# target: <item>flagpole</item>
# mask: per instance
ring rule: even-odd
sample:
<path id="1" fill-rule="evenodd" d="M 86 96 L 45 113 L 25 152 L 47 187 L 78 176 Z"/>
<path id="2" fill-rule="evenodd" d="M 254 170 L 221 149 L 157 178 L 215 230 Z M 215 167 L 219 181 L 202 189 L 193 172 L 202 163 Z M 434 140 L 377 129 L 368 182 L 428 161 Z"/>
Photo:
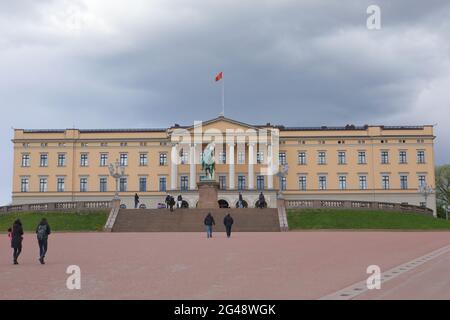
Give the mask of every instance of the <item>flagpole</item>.
<path id="1" fill-rule="evenodd" d="M 222 76 L 222 115 L 225 116 L 225 94 L 224 96 L 225 92 L 225 81 L 223 75 Z"/>

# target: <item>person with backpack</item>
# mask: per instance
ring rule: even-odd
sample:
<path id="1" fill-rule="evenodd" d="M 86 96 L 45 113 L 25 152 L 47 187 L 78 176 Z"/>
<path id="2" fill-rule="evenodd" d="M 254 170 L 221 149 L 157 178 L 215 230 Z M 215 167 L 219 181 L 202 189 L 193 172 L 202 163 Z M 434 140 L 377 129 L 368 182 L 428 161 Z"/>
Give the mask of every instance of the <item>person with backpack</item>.
<path id="1" fill-rule="evenodd" d="M 207 238 L 212 238 L 212 228 L 215 223 L 213 216 L 212 217 L 211 213 L 208 213 L 204 220 L 204 224 L 206 227 L 207 234 Z"/>
<path id="2" fill-rule="evenodd" d="M 234 222 L 234 221 L 230 214 L 227 214 L 224 219 L 224 223 L 226 231 L 227 237 L 230 238 L 231 236 L 231 229 Z"/>
<path id="3" fill-rule="evenodd" d="M 13 263 L 18 266 L 18 257 L 20 256 L 22 249 L 23 233 L 24 235 L 22 224 L 19 218 L 14 223 L 12 228 L 11 235 L 11 246 L 13 250 Z"/>
<path id="4" fill-rule="evenodd" d="M 39 260 L 41 264 L 45 264 L 45 261 L 44 261 L 48 246 L 48 237 L 51 233 L 50 225 L 48 223 L 46 218 L 42 218 L 36 229 L 37 238 L 40 252 L 39 255 Z"/>

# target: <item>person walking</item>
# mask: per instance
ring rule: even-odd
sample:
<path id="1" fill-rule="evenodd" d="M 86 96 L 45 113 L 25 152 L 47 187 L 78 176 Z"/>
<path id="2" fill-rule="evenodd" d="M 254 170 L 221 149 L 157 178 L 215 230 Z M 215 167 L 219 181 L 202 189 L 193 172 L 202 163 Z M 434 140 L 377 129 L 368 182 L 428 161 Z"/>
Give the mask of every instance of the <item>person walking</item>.
<path id="1" fill-rule="evenodd" d="M 183 200 L 181 193 L 179 196 L 178 194 L 177 201 L 177 208 L 182 208 L 182 204 Z"/>
<path id="2" fill-rule="evenodd" d="M 13 263 L 18 266 L 18 257 L 20 256 L 22 249 L 23 233 L 23 228 L 20 219 L 17 219 L 14 223 L 12 228 L 11 239 L 11 246 L 13 250 Z"/>
<path id="3" fill-rule="evenodd" d="M 259 196 L 258 206 L 261 210 L 262 209 L 266 206 L 266 203 L 265 198 L 263 193 L 261 192 Z"/>
<path id="4" fill-rule="evenodd" d="M 136 193 L 134 197 L 135 209 L 137 209 L 140 202 L 140 198 L 138 194 Z"/>
<path id="5" fill-rule="evenodd" d="M 36 229 L 37 238 L 38 242 L 39 250 L 39 260 L 41 264 L 45 264 L 45 261 L 44 261 L 48 246 L 48 237 L 51 233 L 51 229 L 46 218 L 42 218 Z"/>
<path id="6" fill-rule="evenodd" d="M 207 234 L 207 238 L 212 238 L 212 233 L 213 225 L 215 225 L 215 222 L 213 216 L 212 217 L 211 213 L 208 213 L 204 220 L 204 224 L 206 227 Z"/>
<path id="7" fill-rule="evenodd" d="M 227 237 L 230 238 L 231 236 L 231 232 L 232 226 L 234 222 L 234 221 L 230 214 L 227 214 L 224 219 L 224 223 L 226 231 Z"/>

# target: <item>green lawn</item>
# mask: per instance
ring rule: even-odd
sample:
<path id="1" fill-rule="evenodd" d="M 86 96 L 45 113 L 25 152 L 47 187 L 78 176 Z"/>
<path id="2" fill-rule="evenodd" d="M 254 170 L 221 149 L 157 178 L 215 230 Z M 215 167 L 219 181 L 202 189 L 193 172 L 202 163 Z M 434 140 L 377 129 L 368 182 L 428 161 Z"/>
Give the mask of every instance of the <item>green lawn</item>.
<path id="1" fill-rule="evenodd" d="M 52 231 L 101 231 L 105 224 L 109 214 L 109 211 L 94 211 L 90 212 L 75 213 L 69 212 L 26 212 L 6 214 L 0 214 L 0 232 L 6 232 L 7 230 L 12 224 L 15 219 L 20 218 L 25 231 L 30 231 L 34 232 L 37 225 L 42 218 L 46 217 L 51 227 Z"/>
<path id="2" fill-rule="evenodd" d="M 301 210 L 291 209 L 287 211 L 290 230 L 307 229 L 386 229 L 409 230 L 450 230 L 450 221 L 435 218 L 417 214 L 408 214 L 397 212 L 355 210 L 311 209 L 307 209 Z"/>

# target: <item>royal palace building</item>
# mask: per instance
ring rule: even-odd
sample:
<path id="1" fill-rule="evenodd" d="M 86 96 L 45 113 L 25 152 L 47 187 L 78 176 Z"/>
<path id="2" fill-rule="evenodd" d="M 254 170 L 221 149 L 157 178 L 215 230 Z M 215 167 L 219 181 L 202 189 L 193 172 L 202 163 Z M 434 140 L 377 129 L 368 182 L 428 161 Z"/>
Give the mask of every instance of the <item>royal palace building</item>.
<path id="1" fill-rule="evenodd" d="M 148 208 L 156 208 L 165 198 L 168 193 L 174 196 L 182 195 L 186 206 L 195 207 L 198 200 L 197 184 L 202 178 L 203 172 L 201 163 L 202 151 L 211 140 L 215 141 L 215 179 L 220 184 L 219 197 L 221 206 L 236 206 L 239 191 L 248 207 L 254 206 L 260 192 L 264 193 L 269 206 L 275 207 L 277 194 L 282 193 L 285 199 L 296 200 L 308 199 L 317 200 L 352 200 L 403 203 L 426 206 L 436 211 L 435 198 L 433 193 L 427 197 L 418 190 L 420 186 L 434 187 L 434 141 L 433 126 L 361 126 L 347 125 L 343 127 L 292 127 L 268 124 L 264 125 L 251 125 L 220 116 L 214 119 L 190 126 L 175 125 L 169 128 L 156 129 L 29 130 L 15 129 L 13 142 L 14 146 L 13 204 L 22 204 L 73 201 L 110 201 L 118 189 L 123 205 L 132 207 L 135 193 L 139 194 L 141 203 Z M 120 178 L 113 178 L 110 173 L 109 165 L 117 162 L 122 168 Z M 267 173 L 268 162 L 284 169 L 279 172 Z M 189 140 L 174 139 L 179 131 L 191 136 Z M 202 139 L 207 133 L 215 138 L 206 141 Z M 267 133 L 267 139 L 260 139 L 261 132 Z"/>

